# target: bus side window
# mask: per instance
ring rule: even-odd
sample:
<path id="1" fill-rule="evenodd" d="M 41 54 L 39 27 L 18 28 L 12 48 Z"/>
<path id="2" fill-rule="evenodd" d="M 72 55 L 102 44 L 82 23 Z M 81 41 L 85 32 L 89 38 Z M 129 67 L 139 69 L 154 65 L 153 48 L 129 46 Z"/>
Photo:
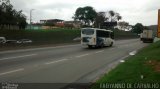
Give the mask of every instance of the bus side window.
<path id="1" fill-rule="evenodd" d="M 110 33 L 106 31 L 101 31 L 97 30 L 97 37 L 110 37 Z"/>
<path id="2" fill-rule="evenodd" d="M 109 32 L 105 32 L 105 36 L 108 37 L 110 37 L 110 33 Z"/>
<path id="3" fill-rule="evenodd" d="M 115 33 L 111 32 L 111 38 L 114 39 L 114 34 Z"/>

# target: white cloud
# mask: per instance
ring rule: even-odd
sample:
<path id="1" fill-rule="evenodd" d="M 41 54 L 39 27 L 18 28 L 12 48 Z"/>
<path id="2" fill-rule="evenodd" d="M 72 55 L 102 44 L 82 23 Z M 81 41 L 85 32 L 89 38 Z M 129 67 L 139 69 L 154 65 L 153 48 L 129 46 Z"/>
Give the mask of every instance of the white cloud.
<path id="1" fill-rule="evenodd" d="M 133 25 L 139 22 L 143 23 L 144 25 L 148 25 L 157 24 L 157 10 L 160 9 L 160 4 L 159 6 L 160 0 L 11 0 L 11 2 L 15 8 L 19 10 L 23 10 L 27 17 L 29 17 L 29 13 L 30 9 L 35 9 L 35 11 L 33 11 L 33 21 L 37 22 L 38 21 L 42 19 L 55 19 L 55 18 L 67 20 L 71 20 L 73 15 L 75 11 L 78 7 L 91 6 L 95 8 L 97 12 L 98 11 L 104 11 L 113 10 L 119 13 L 120 13 L 123 18 L 124 21 L 128 21 L 129 23 Z"/>

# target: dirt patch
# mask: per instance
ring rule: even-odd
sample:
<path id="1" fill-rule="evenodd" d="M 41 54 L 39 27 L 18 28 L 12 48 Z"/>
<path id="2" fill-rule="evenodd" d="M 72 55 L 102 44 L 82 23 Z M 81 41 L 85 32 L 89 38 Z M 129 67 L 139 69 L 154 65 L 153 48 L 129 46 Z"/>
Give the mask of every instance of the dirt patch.
<path id="1" fill-rule="evenodd" d="M 153 71 L 155 71 L 160 73 L 160 61 L 154 60 L 150 60 L 145 63 L 150 66 L 155 70 Z"/>

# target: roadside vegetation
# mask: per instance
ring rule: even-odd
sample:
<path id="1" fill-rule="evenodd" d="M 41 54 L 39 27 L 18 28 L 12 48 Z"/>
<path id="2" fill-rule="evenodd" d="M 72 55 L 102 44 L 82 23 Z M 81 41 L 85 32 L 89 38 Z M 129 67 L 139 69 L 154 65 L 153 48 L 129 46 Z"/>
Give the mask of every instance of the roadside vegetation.
<path id="1" fill-rule="evenodd" d="M 32 42 L 36 44 L 40 44 L 57 43 L 66 43 L 73 42 L 73 39 L 77 37 L 80 37 L 81 31 L 80 33 L 80 29 L 74 29 L 60 28 L 56 28 L 58 29 L 49 30 L 45 30 L 41 29 L 37 30 L 0 30 L 0 35 L 1 37 L 5 37 L 8 40 L 15 40 L 26 39 L 30 39 L 34 41 Z M 130 32 L 123 31 L 117 30 L 119 29 L 114 29 L 115 37 L 115 39 L 121 39 L 136 38 L 137 36 L 137 35 L 129 31 Z"/>
<path id="2" fill-rule="evenodd" d="M 26 18 L 27 18 L 21 9 L 20 11 L 19 11 L 13 8 L 13 6 L 10 1 L 11 0 L 0 0 L 0 30 L 3 29 L 13 29 L 11 30 L 16 29 L 25 29 L 26 25 L 27 25 Z"/>
<path id="3" fill-rule="evenodd" d="M 66 43 L 73 42 L 73 39 L 79 36 L 80 38 L 80 30 L 78 29 L 79 30 L 75 29 L 68 29 L 58 28 L 60 29 L 48 30 L 0 30 L 0 36 L 5 37 L 6 37 L 7 40 L 15 40 L 26 39 L 30 39 L 32 40 L 34 44 L 46 44 L 53 43 L 51 44 L 56 43 Z"/>
<path id="4" fill-rule="evenodd" d="M 76 29 L 60 28 L 55 28 L 57 29 L 43 30 L 45 29 L 33 30 L 0 30 L 0 37 L 4 37 L 8 40 L 15 40 L 28 39 L 32 40 L 32 43 L 20 44 L 14 43 L 10 43 L 0 44 L 1 48 L 0 50 L 6 50 L 6 48 L 8 49 L 12 49 L 31 46 L 31 47 L 34 46 L 42 46 L 53 45 L 73 43 L 80 43 L 80 33 L 81 35 L 80 29 Z M 123 31 L 117 30 L 119 29 L 114 29 L 115 37 L 116 40 L 123 39 L 130 39 L 137 38 L 137 35 L 129 31 L 130 32 Z M 73 40 L 76 38 L 78 38 L 77 40 Z"/>
<path id="5" fill-rule="evenodd" d="M 127 58 L 125 62 L 120 64 L 114 69 L 110 71 L 110 72 L 106 74 L 96 82 L 96 83 L 93 87 L 93 89 L 99 89 L 100 87 L 100 85 L 98 85 L 103 83 L 114 84 L 122 84 L 126 83 L 125 84 L 129 83 L 133 85 L 132 87 L 132 89 L 136 88 L 136 86 L 134 86 L 134 84 L 139 83 L 143 83 L 155 84 L 160 83 L 160 55 L 159 57 L 160 49 L 160 41 L 157 42 L 152 44 L 147 47 L 144 48 L 138 52 L 135 56 L 130 56 L 132 57 Z M 156 88 L 159 85 L 155 85 Z M 143 88 L 139 88 L 139 89 L 143 89 L 144 87 Z M 148 87 L 147 89 L 149 89 Z"/>
<path id="6" fill-rule="evenodd" d="M 125 31 L 117 29 L 113 29 L 114 33 L 115 40 L 126 39 L 140 38 L 139 37 L 137 34 L 130 31 Z"/>

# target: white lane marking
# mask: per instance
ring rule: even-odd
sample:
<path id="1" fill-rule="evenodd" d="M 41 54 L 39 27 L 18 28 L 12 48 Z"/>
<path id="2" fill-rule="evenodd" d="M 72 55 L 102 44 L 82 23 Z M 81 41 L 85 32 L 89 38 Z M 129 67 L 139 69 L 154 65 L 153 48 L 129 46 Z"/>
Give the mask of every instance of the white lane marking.
<path id="1" fill-rule="evenodd" d="M 62 59 L 60 60 L 55 61 L 44 63 L 47 65 L 56 63 L 68 60 L 70 59 Z"/>
<path id="2" fill-rule="evenodd" d="M 0 73 L 0 77 L 2 75 L 4 75 L 16 72 L 21 71 L 25 70 L 23 69 L 25 68 L 21 68 L 19 69 L 18 69 L 6 72 L 2 73 Z"/>
<path id="3" fill-rule="evenodd" d="M 136 50 L 131 52 L 128 54 L 132 56 L 134 55 L 138 52 Z"/>
<path id="4" fill-rule="evenodd" d="M 4 58 L 0 59 L 1 60 L 11 59 L 20 58 L 32 56 L 33 56 L 38 54 L 29 54 L 31 55 L 26 55 L 13 57 Z"/>
<path id="5" fill-rule="evenodd" d="M 119 47 L 119 48 L 132 46 L 137 44 L 139 43 L 133 43 L 131 44 L 127 44 L 117 46 Z"/>
<path id="6" fill-rule="evenodd" d="M 123 62 L 121 63 L 125 62 L 124 58 L 125 59 L 131 55 L 127 55 L 125 56 L 121 58 L 120 57 L 120 62 Z"/>
<path id="7" fill-rule="evenodd" d="M 90 54 L 82 54 L 84 55 L 75 56 L 78 58 L 83 57 L 88 55 Z"/>
<path id="8" fill-rule="evenodd" d="M 131 55 L 127 55 L 121 58 L 120 59 L 122 60 L 130 56 Z"/>
<path id="9" fill-rule="evenodd" d="M 108 50 L 114 50 L 116 48 L 111 48 Z"/>
<path id="10" fill-rule="evenodd" d="M 99 51 L 95 52 L 96 53 L 100 53 L 105 51 L 103 50 Z"/>
<path id="11" fill-rule="evenodd" d="M 120 60 L 121 63 L 122 61 L 122 63 L 126 61 L 124 60 Z"/>
<path id="12" fill-rule="evenodd" d="M 69 59 L 62 59 L 55 61 L 53 61 L 45 63 L 47 65 L 56 63 L 65 61 L 69 60 L 73 60 L 71 59 L 75 57 L 69 57 Z M 82 54 L 84 55 L 75 56 L 78 58 L 83 57 L 88 55 L 90 54 Z"/>
<path id="13" fill-rule="evenodd" d="M 24 52 L 28 51 L 41 50 L 46 49 L 50 49 L 54 48 L 52 49 L 57 48 L 62 48 L 67 47 L 78 46 L 80 44 L 75 44 L 77 45 L 70 45 L 60 46 L 50 47 L 36 48 L 24 49 L 16 50 L 4 51 L 0 52 L 0 54 L 8 53 L 17 52 Z"/>

